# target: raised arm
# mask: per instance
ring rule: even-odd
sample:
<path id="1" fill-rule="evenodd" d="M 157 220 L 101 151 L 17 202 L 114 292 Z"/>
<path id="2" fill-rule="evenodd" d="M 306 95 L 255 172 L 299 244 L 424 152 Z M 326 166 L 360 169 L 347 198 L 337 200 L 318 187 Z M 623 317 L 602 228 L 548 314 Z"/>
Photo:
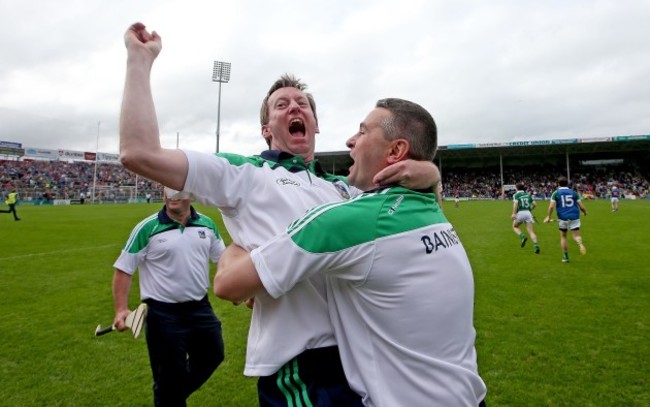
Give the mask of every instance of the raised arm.
<path id="1" fill-rule="evenodd" d="M 137 174 L 177 190 L 183 189 L 188 170 L 188 163 L 185 155 L 182 151 L 173 149 L 163 149 L 160 143 L 159 130 L 151 87 L 151 71 L 154 61 L 162 49 L 161 37 L 154 31 L 149 33 L 142 23 L 134 23 L 127 31 L 124 38 L 127 51 L 127 61 L 125 85 L 120 118 L 120 160 L 125 167 Z"/>

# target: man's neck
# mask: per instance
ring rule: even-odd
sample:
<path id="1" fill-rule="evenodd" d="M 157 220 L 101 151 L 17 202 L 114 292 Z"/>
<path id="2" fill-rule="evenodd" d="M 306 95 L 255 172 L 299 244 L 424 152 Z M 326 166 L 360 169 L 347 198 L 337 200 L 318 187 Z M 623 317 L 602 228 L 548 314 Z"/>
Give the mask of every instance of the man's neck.
<path id="1" fill-rule="evenodd" d="M 191 213 L 191 211 L 187 211 L 186 213 L 178 214 L 174 212 L 167 209 L 166 213 L 171 219 L 185 226 L 187 223 L 190 217 Z"/>
<path id="2" fill-rule="evenodd" d="M 286 151 L 282 149 L 272 146 L 268 149 L 279 151 L 287 154 L 291 154 L 293 156 L 298 156 L 302 157 L 303 161 L 307 164 L 314 160 L 316 154 L 312 153 L 295 154 L 289 151 Z"/>

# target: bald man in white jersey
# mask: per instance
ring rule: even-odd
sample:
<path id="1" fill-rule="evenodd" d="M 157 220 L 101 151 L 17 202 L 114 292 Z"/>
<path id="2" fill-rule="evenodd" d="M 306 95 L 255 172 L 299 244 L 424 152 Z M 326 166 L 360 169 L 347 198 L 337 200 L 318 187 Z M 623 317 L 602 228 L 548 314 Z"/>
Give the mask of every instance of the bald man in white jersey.
<path id="1" fill-rule="evenodd" d="M 165 204 L 160 211 L 146 218 L 136 225 L 114 266 L 113 290 L 115 311 L 114 324 L 118 330 L 126 330 L 125 319 L 129 312 L 128 299 L 134 273 L 139 270 L 140 299 L 149 305 L 145 329 L 153 380 L 154 406 L 159 407 L 180 407 L 186 405 L 186 399 L 204 384 L 224 359 L 224 348 L 220 322 L 213 310 L 207 295 L 209 287 L 209 262 L 215 262 L 226 248 L 212 219 L 196 211 L 191 204 L 192 196 L 165 188 L 163 197 Z"/>

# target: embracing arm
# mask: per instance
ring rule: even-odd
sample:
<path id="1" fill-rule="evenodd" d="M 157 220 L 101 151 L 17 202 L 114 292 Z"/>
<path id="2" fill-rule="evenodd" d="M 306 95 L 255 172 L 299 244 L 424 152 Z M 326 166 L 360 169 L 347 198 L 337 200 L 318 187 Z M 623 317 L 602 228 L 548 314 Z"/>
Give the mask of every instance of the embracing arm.
<path id="1" fill-rule="evenodd" d="M 261 291 L 264 291 L 264 287 L 251 258 L 250 254 L 238 246 L 233 244 L 228 247 L 219 260 L 217 271 L 214 278 L 213 287 L 215 295 L 222 299 L 231 301 L 237 304 L 254 296 Z"/>
<path id="2" fill-rule="evenodd" d="M 377 185 L 383 185 L 398 184 L 404 187 L 412 189 L 426 189 L 438 184 L 441 180 L 440 172 L 437 166 L 433 162 L 408 159 L 397 162 L 385 168 L 375 175 L 373 182 Z"/>
<path id="3" fill-rule="evenodd" d="M 442 208 L 442 204 L 443 198 L 442 193 L 443 191 L 442 182 L 439 181 L 435 186 L 435 190 L 436 200 L 439 206 Z"/>
<path id="4" fill-rule="evenodd" d="M 182 151 L 173 149 L 162 149 L 160 142 L 158 124 L 151 89 L 151 71 L 154 61 L 162 49 L 161 37 L 154 31 L 150 34 L 142 23 L 134 23 L 127 31 L 124 38 L 127 51 L 127 63 L 125 84 L 120 119 L 120 160 L 125 167 L 135 173 L 177 190 L 183 189 L 188 170 L 188 163 L 185 155 Z"/>

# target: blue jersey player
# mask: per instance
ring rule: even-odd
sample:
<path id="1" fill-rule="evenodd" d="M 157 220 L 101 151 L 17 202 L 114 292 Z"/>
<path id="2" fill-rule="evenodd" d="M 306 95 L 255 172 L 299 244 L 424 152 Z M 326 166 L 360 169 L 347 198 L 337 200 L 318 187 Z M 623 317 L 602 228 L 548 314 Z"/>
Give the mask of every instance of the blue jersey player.
<path id="1" fill-rule="evenodd" d="M 578 244 L 581 255 L 586 255 L 586 248 L 582 240 L 580 233 L 580 212 L 587 216 L 586 209 L 579 194 L 568 186 L 568 180 L 565 176 L 558 177 L 558 188 L 551 196 L 547 216 L 544 221 L 546 223 L 550 222 L 554 208 L 557 214 L 561 248 L 563 253 L 562 262 L 567 264 L 569 261 L 567 235 L 567 231 L 571 230 L 574 241 Z"/>

